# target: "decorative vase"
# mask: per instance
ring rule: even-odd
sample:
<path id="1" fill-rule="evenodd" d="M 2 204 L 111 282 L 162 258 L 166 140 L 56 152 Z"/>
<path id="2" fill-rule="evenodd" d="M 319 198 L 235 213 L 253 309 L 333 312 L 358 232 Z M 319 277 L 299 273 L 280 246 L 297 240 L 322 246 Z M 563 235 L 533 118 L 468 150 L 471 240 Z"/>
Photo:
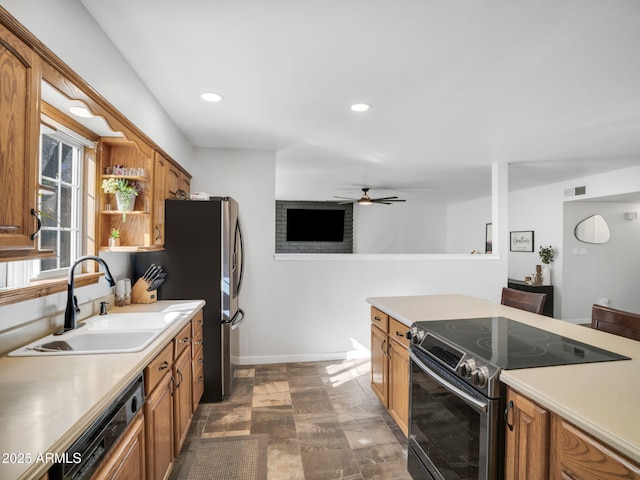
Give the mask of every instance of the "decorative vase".
<path id="1" fill-rule="evenodd" d="M 542 285 L 549 286 L 551 285 L 551 278 L 552 272 L 551 265 L 549 264 L 542 264 Z"/>
<path id="2" fill-rule="evenodd" d="M 110 237 L 108 239 L 108 246 L 111 247 L 116 247 L 120 245 L 120 238 L 116 238 Z"/>
<path id="3" fill-rule="evenodd" d="M 540 265 L 536 265 L 535 272 L 533 276 L 533 285 L 538 286 L 542 285 L 542 266 Z"/>
<path id="4" fill-rule="evenodd" d="M 136 196 L 134 191 L 130 192 L 122 192 L 118 191 L 115 193 L 118 211 L 123 212 L 123 213 L 132 211 L 134 207 L 135 201 Z"/>

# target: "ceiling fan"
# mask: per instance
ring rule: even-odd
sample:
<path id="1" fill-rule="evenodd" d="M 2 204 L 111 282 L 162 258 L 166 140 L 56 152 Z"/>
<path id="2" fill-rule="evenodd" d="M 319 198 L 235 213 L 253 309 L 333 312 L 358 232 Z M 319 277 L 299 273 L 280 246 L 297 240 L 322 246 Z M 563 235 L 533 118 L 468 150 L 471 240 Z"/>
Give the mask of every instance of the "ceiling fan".
<path id="1" fill-rule="evenodd" d="M 334 196 L 334 198 L 342 199 L 347 201 L 338 202 L 338 204 L 358 203 L 360 205 L 369 205 L 375 203 L 385 204 L 389 205 L 394 202 L 404 202 L 407 200 L 400 199 L 396 196 L 376 198 L 370 198 L 368 195 L 369 188 L 362 188 L 363 193 L 362 197 L 358 199 L 352 198 Z"/>

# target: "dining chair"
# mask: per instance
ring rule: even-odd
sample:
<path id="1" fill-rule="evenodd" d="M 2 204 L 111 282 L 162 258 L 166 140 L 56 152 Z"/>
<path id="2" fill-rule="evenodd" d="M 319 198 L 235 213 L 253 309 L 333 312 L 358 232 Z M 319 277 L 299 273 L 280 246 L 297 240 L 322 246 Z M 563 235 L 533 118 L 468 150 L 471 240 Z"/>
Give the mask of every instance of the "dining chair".
<path id="1" fill-rule="evenodd" d="M 535 313 L 541 314 L 543 309 L 546 298 L 546 294 L 521 291 L 505 287 L 502 290 L 501 304 L 508 306 Z"/>
<path id="2" fill-rule="evenodd" d="M 595 304 L 592 307 L 592 318 L 591 327 L 595 329 L 607 332 L 640 341 L 640 314 L 615 309 Z"/>

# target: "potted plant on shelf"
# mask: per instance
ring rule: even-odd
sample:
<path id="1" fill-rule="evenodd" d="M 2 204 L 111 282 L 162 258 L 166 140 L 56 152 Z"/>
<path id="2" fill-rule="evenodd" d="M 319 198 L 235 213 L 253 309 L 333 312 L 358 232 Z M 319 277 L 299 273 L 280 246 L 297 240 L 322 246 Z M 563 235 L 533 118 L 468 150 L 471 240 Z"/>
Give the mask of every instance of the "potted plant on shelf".
<path id="1" fill-rule="evenodd" d="M 129 184 L 128 180 L 120 178 L 111 178 L 107 179 L 104 179 L 102 183 L 102 188 L 105 193 L 111 194 L 115 194 L 118 210 L 123 213 L 122 218 L 124 223 L 126 220 L 126 212 L 132 211 L 135 201 L 135 197 L 138 195 L 139 191 L 136 184 Z"/>
<path id="2" fill-rule="evenodd" d="M 542 262 L 542 285 L 551 285 L 551 270 L 550 263 L 553 262 L 555 256 L 555 252 L 552 246 L 544 247 L 540 245 L 539 254 L 540 258 Z"/>
<path id="3" fill-rule="evenodd" d="M 111 228 L 108 240 L 108 243 L 109 247 L 113 247 L 121 245 L 120 244 L 120 234 L 119 229 L 115 228 Z"/>

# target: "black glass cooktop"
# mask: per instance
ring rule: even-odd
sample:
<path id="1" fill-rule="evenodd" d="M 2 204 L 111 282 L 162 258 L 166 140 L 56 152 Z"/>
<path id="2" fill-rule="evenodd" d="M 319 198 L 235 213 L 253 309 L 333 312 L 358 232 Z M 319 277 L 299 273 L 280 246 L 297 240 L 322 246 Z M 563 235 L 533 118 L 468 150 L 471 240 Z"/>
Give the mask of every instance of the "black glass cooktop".
<path id="1" fill-rule="evenodd" d="M 462 351 L 481 358 L 498 367 L 505 369 L 515 369 L 621 360 L 628 360 L 629 358 L 513 320 L 503 317 L 481 318 L 417 322 L 421 328 L 450 343 Z"/>

